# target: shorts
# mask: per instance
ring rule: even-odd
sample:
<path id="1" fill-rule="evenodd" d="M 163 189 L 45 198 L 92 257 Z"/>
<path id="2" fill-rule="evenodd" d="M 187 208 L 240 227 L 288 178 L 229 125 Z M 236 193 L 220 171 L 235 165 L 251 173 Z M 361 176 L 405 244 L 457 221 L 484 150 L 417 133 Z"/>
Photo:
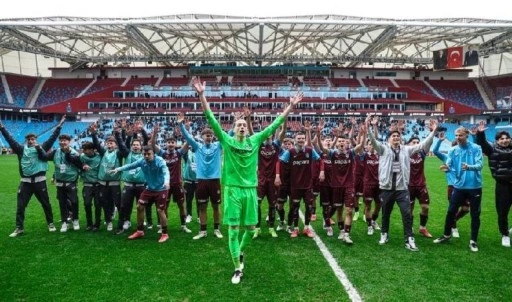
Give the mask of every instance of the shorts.
<path id="1" fill-rule="evenodd" d="M 409 187 L 410 203 L 414 203 L 416 199 L 418 199 L 420 204 L 430 204 L 428 191 L 426 186 L 415 186 L 413 187 Z"/>
<path id="2" fill-rule="evenodd" d="M 220 204 L 221 200 L 220 179 L 212 179 L 210 180 L 197 180 L 196 197 L 198 204 L 207 203 L 209 200 L 213 204 Z"/>
<path id="3" fill-rule="evenodd" d="M 365 186 L 363 190 L 363 194 L 365 205 L 371 205 L 371 202 L 374 201 L 377 203 L 380 203 L 379 194 L 380 194 L 380 190 L 378 184 L 376 185 L 369 185 Z"/>
<path id="4" fill-rule="evenodd" d="M 231 226 L 255 226 L 258 222 L 258 206 L 256 188 L 246 188 L 230 186 L 224 186 L 223 198 L 224 200 L 224 211 L 223 220 L 224 224 Z"/>
<path id="5" fill-rule="evenodd" d="M 150 204 L 155 203 L 157 208 L 160 209 L 165 210 L 167 206 L 168 196 L 168 190 L 158 191 L 154 191 L 144 190 L 141 195 L 139 199 L 138 203 L 144 205 L 144 206 Z"/>
<path id="6" fill-rule="evenodd" d="M 352 187 L 345 187 L 343 188 L 332 188 L 332 196 L 333 200 L 332 204 L 336 207 L 344 206 L 347 207 L 353 208 L 355 204 L 355 199 L 354 188 Z"/>

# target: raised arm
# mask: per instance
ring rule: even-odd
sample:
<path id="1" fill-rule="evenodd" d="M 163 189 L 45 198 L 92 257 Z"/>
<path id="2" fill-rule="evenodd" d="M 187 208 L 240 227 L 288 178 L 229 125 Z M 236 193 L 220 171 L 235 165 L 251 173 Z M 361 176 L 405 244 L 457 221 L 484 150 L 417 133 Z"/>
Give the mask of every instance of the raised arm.
<path id="1" fill-rule="evenodd" d="M 184 116 L 181 112 L 179 115 L 178 113 L 178 123 L 182 134 L 188 143 L 193 149 L 194 150 L 198 150 L 200 147 L 199 143 L 195 141 L 195 140 L 191 134 L 189 133 L 185 127 L 185 121 Z M 181 120 L 180 115 L 184 117 Z"/>
<path id="2" fill-rule="evenodd" d="M 359 130 L 359 137 L 358 135 L 359 141 L 357 145 L 356 145 L 354 149 L 354 153 L 355 153 L 358 155 L 362 154 L 364 150 L 364 145 L 366 141 L 366 137 L 367 133 L 366 125 L 362 124 L 364 125 L 360 125 Z"/>
<path id="3" fill-rule="evenodd" d="M 94 123 L 89 127 L 89 132 L 91 133 L 92 141 L 94 145 L 94 147 L 102 157 L 106 150 L 105 148 L 101 146 L 97 137 L 97 125 L 98 124 Z"/>
<path id="4" fill-rule="evenodd" d="M 306 142 L 306 146 L 312 147 L 311 138 L 311 130 L 312 128 L 311 121 L 307 120 L 305 120 L 303 126 L 303 127 L 305 131 Z"/>
<path id="5" fill-rule="evenodd" d="M 41 144 L 41 147 L 46 151 L 48 151 L 53 145 L 57 139 L 59 135 L 62 128 L 63 123 L 65 122 L 66 116 L 67 115 L 63 115 L 57 126 L 50 137 L 50 138 Z"/>
<path id="6" fill-rule="evenodd" d="M 248 128 L 249 135 L 253 135 L 254 133 L 252 122 L 252 113 L 248 106 L 244 106 L 243 111 L 244 115 Z"/>
<path id="7" fill-rule="evenodd" d="M 193 78 L 192 84 L 199 96 L 200 101 L 207 120 L 211 127 L 214 133 L 219 141 L 223 141 L 229 137 L 223 130 L 222 127 L 214 116 L 211 110 L 206 98 L 204 94 L 206 86 L 206 82 L 201 83 L 199 78 Z M 187 138 L 187 141 L 191 142 Z"/>
<path id="8" fill-rule="evenodd" d="M 430 147 L 432 144 L 435 133 L 436 130 L 438 125 L 437 120 L 433 119 L 431 119 L 429 125 L 429 127 L 431 132 L 427 137 L 426 139 L 422 141 L 418 144 L 413 146 L 407 146 L 406 149 L 409 153 L 410 157 L 413 153 L 423 149 L 424 151 L 426 146 Z"/>
<path id="9" fill-rule="evenodd" d="M 204 93 L 206 86 L 206 82 L 201 82 L 199 77 L 197 77 L 192 80 L 192 85 L 195 89 L 199 96 L 199 99 L 201 103 L 203 110 L 203 111 L 207 111 L 211 110 L 206 98 L 204 95 Z"/>
<path id="10" fill-rule="evenodd" d="M 287 120 L 286 118 L 281 126 L 281 130 L 278 136 L 278 139 L 280 143 L 282 143 L 286 135 L 287 125 Z"/>
<path id="11" fill-rule="evenodd" d="M 445 139 L 445 132 L 443 131 L 444 132 L 439 132 L 439 138 L 435 145 L 434 146 L 433 151 L 434 155 L 440 159 L 443 163 L 445 163 L 447 159 L 447 155 L 440 152 L 440 147 L 442 143 Z"/>
<path id="12" fill-rule="evenodd" d="M 157 144 L 157 138 L 159 130 L 159 125 L 158 123 L 153 127 L 153 131 L 152 133 L 150 141 L 149 139 L 149 144 L 150 144 L 155 154 L 160 154 L 161 149 Z M 183 114 L 181 113 L 179 113 L 178 116 L 181 114 L 182 116 Z M 179 118 L 178 119 L 179 121 Z"/>
<path id="13" fill-rule="evenodd" d="M 6 140 L 9 145 L 13 151 L 13 152 L 17 154 L 21 153 L 23 146 L 16 141 L 11 135 L 8 131 L 3 125 L 0 120 L 0 132 L 2 133 Z"/>
<path id="14" fill-rule="evenodd" d="M 118 153 L 121 158 L 126 158 L 128 155 L 130 151 L 126 144 L 125 145 L 125 140 L 122 139 L 121 132 L 122 130 L 118 128 L 115 128 L 114 131 L 114 136 L 116 140 L 116 142 L 118 146 Z"/>
<path id="15" fill-rule="evenodd" d="M 487 128 L 485 127 L 485 123 L 481 120 L 477 129 L 476 138 L 476 143 L 481 146 L 482 150 L 483 153 L 488 156 L 492 154 L 493 153 L 493 149 L 491 145 L 488 142 L 486 138 L 485 131 Z"/>
<path id="16" fill-rule="evenodd" d="M 383 144 L 377 141 L 375 135 L 370 131 L 368 131 L 368 138 L 369 138 L 373 148 L 374 148 L 380 156 L 384 153 L 384 148 Z M 368 129 L 373 126 L 375 128 L 378 122 L 378 118 L 373 118 L 370 116 L 368 116 L 365 121 L 366 127 Z"/>

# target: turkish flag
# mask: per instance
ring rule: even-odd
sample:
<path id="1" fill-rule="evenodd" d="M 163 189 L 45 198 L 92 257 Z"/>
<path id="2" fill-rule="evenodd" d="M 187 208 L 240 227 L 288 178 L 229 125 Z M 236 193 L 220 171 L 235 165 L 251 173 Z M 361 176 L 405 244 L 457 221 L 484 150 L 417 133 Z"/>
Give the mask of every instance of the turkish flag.
<path id="1" fill-rule="evenodd" d="M 449 69 L 462 67 L 463 63 L 463 47 L 450 47 L 447 52 L 448 56 L 448 60 L 447 67 Z"/>

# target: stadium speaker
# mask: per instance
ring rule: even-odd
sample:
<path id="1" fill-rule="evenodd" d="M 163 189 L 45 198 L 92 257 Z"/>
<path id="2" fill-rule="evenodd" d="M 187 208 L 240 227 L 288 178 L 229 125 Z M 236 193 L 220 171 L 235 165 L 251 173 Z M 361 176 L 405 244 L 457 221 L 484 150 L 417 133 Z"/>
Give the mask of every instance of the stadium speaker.
<path id="1" fill-rule="evenodd" d="M 148 64 L 152 64 L 153 62 L 152 61 L 148 61 Z"/>

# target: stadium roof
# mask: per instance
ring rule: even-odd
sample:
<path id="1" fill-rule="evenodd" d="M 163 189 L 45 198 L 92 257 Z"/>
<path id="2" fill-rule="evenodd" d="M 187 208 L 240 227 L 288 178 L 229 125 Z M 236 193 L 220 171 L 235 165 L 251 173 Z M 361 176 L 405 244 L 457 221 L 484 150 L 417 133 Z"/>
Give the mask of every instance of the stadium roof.
<path id="1" fill-rule="evenodd" d="M 71 70 L 90 64 L 102 64 L 108 62 L 114 65 L 136 62 L 155 62 L 168 67 L 193 62 L 236 62 L 240 65 L 270 65 L 278 63 L 331 63 L 347 67 L 354 67 L 370 62 L 405 64 L 432 64 L 432 51 L 455 46 L 476 45 L 480 52 L 480 56 L 512 52 L 512 20 L 503 20 L 450 18 L 440 19 L 394 19 L 372 18 L 332 15 L 314 15 L 266 18 L 187 14 L 146 18 L 109 18 L 53 17 L 13 19 L 0 19 L 0 56 L 12 51 L 27 52 L 60 59 L 70 64 Z"/>

